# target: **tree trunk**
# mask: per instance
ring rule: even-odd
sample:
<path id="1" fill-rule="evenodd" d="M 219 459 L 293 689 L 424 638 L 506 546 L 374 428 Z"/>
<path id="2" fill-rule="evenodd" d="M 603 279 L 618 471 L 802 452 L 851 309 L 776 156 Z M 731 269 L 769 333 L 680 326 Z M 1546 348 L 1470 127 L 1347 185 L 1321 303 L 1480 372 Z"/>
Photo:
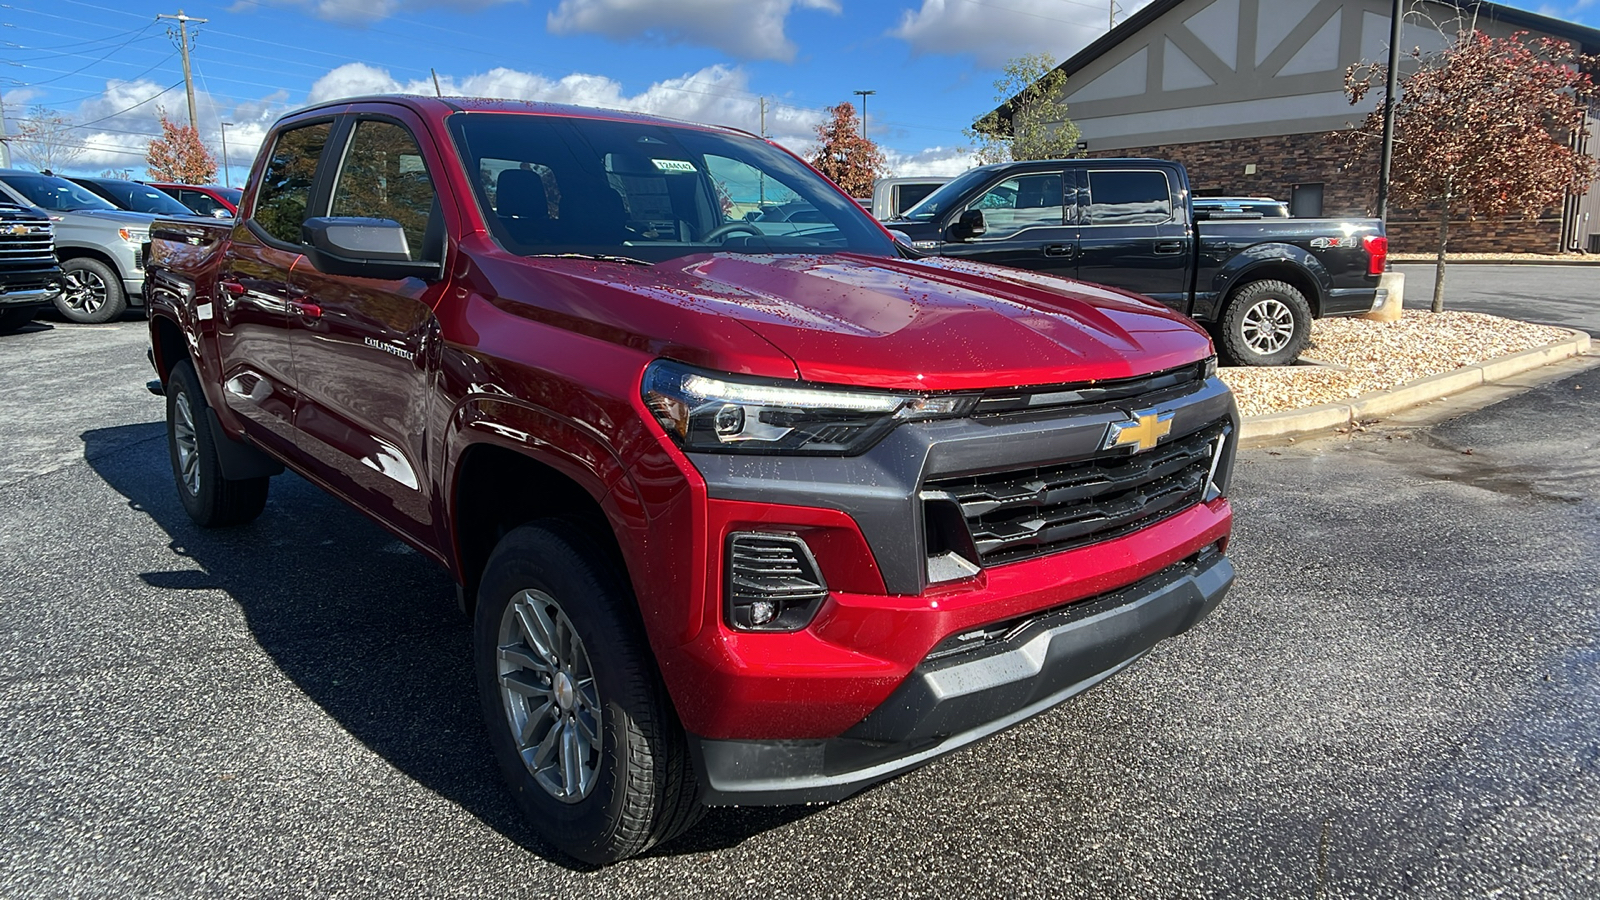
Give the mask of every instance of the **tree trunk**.
<path id="1" fill-rule="evenodd" d="M 1450 199 L 1448 192 L 1442 203 L 1443 209 L 1439 224 L 1435 282 L 1431 308 L 1432 313 L 1444 312 L 1444 289 L 1446 270 L 1446 258 L 1449 230 Z"/>

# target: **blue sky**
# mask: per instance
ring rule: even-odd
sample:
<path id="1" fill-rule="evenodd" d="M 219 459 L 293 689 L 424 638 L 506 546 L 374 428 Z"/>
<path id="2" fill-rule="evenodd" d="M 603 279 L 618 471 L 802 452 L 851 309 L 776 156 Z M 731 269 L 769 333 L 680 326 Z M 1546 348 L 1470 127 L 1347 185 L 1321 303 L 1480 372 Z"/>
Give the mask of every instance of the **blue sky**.
<path id="1" fill-rule="evenodd" d="M 87 174 L 126 169 L 143 176 L 143 146 L 155 132 L 158 108 L 180 121 L 187 117 L 180 59 L 157 14 L 184 12 L 210 21 L 197 27 L 194 52 L 200 132 L 215 151 L 225 120 L 233 179 L 243 176 L 269 123 L 283 112 L 320 99 L 385 90 L 432 90 L 430 68 L 437 71 L 445 92 L 534 98 L 631 109 L 758 130 L 761 98 L 768 100 L 767 132 L 789 147 L 804 150 L 825 107 L 875 89 L 868 103 L 869 131 L 887 151 L 895 174 L 954 173 L 967 166 L 961 129 L 993 105 L 993 83 L 1005 58 L 1042 49 L 1063 60 L 1106 31 L 1108 14 L 1105 0 L 420 0 L 172 0 L 12 0 L 0 6 L 0 95 L 9 121 L 42 104 L 86 126 L 69 132 L 84 149 L 68 170 Z M 1600 0 L 1508 4 L 1600 28 Z M 1147 0 L 1120 0 L 1122 14 L 1131 13 Z"/>

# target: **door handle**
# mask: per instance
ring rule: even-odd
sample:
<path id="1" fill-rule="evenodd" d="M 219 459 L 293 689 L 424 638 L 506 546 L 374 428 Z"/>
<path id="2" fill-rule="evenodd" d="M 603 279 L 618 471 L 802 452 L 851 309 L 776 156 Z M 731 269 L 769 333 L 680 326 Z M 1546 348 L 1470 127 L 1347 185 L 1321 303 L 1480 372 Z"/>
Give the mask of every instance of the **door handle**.
<path id="1" fill-rule="evenodd" d="M 1043 245 L 1043 254 L 1048 257 L 1069 258 L 1074 255 L 1074 249 L 1072 245 L 1060 244 Z"/>
<path id="2" fill-rule="evenodd" d="M 246 289 L 244 285 L 240 283 L 231 281 L 222 281 L 219 285 L 223 292 L 235 296 L 241 296 L 246 293 Z"/>
<path id="3" fill-rule="evenodd" d="M 1181 240 L 1169 240 L 1155 242 L 1155 252 L 1158 254 L 1167 255 L 1181 253 L 1184 248 L 1184 242 Z"/>
<path id="4" fill-rule="evenodd" d="M 319 319 L 323 315 L 323 311 L 319 304 L 309 303 L 293 300 L 289 300 L 288 305 L 290 310 L 304 317 L 312 319 Z"/>

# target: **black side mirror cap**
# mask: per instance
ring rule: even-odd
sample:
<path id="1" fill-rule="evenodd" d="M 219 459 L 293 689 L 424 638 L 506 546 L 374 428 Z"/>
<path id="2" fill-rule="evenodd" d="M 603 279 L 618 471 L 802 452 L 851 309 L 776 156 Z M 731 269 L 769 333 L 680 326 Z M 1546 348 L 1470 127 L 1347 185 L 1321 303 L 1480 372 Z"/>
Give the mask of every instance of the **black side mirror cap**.
<path id="1" fill-rule="evenodd" d="M 952 235 L 958 240 L 966 240 L 984 235 L 986 231 L 986 224 L 982 210 L 978 209 L 967 209 L 951 227 Z"/>
<path id="2" fill-rule="evenodd" d="M 302 226 L 305 254 L 314 267 L 327 274 L 390 280 L 414 277 L 426 280 L 438 280 L 444 268 L 440 262 L 426 260 L 416 261 L 410 259 L 409 245 L 402 226 L 391 219 L 352 217 L 315 217 L 305 220 Z"/>

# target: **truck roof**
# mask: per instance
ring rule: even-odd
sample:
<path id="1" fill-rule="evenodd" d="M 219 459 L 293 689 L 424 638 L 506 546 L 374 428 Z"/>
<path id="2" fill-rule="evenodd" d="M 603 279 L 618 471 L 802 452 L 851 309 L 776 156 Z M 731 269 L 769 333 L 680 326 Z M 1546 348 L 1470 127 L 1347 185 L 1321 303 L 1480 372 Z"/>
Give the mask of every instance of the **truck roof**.
<path id="1" fill-rule="evenodd" d="M 392 102 L 411 107 L 421 113 L 444 115 L 450 112 L 483 112 L 525 114 L 656 124 L 757 137 L 746 130 L 634 112 L 536 101 L 474 97 L 447 96 L 441 97 L 413 94 L 373 94 L 331 100 L 298 109 L 288 115 L 297 115 L 320 110 L 335 110 L 348 105 L 366 102 Z"/>

